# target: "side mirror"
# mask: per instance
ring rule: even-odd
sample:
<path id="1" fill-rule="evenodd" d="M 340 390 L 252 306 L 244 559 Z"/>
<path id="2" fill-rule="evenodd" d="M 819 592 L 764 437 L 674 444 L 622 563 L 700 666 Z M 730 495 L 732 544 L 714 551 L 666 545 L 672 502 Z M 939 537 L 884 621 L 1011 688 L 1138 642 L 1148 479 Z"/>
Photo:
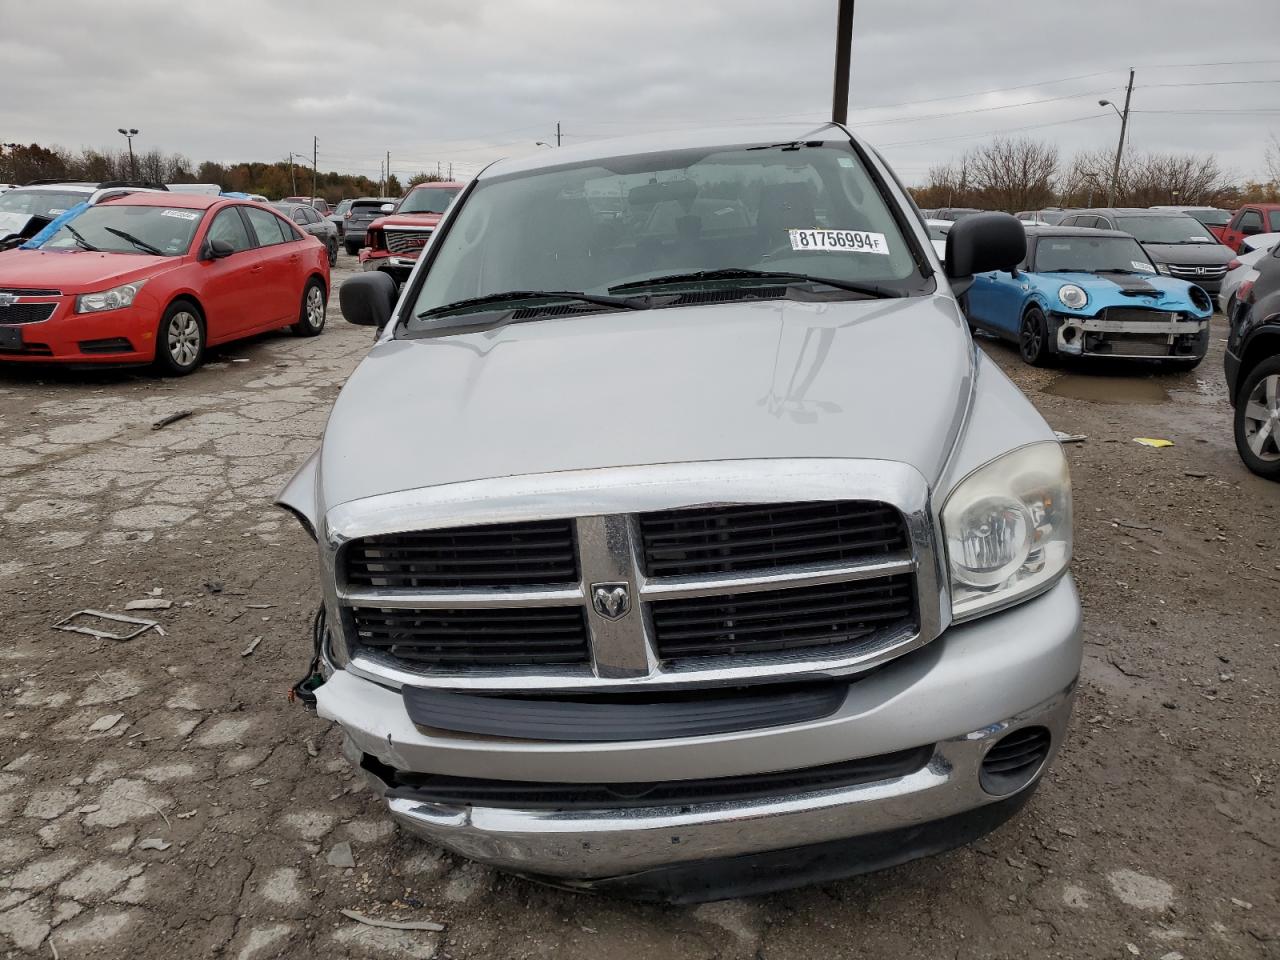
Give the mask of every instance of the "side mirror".
<path id="1" fill-rule="evenodd" d="M 956 295 L 961 295 L 971 286 L 974 274 L 998 270 L 1013 273 L 1026 256 L 1026 235 L 1023 225 L 1010 214 L 992 212 L 967 216 L 956 222 L 947 235 L 944 260 L 945 272 Z"/>
<path id="2" fill-rule="evenodd" d="M 397 296 L 396 284 L 388 274 L 380 271 L 371 271 L 349 278 L 339 288 L 340 309 L 345 320 L 355 325 L 373 326 L 380 329 L 390 320 Z"/>
<path id="3" fill-rule="evenodd" d="M 383 214 L 391 214 L 395 212 L 395 204 L 391 203 L 385 203 L 380 206 L 380 212 Z"/>
<path id="4" fill-rule="evenodd" d="M 234 247 L 229 241 L 222 239 L 213 239 L 208 246 L 208 251 L 209 259 L 221 259 L 230 256 L 236 252 Z"/>

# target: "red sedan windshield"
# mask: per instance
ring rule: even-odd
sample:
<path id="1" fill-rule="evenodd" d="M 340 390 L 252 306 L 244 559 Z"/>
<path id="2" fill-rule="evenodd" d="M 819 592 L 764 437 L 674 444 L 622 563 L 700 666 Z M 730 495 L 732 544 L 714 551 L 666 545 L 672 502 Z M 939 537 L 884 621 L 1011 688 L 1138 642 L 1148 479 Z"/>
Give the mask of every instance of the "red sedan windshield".
<path id="1" fill-rule="evenodd" d="M 96 205 L 65 224 L 44 245 L 45 249 L 81 249 L 120 253 L 160 256 L 181 256 L 187 253 L 204 211 L 191 209 L 119 204 Z"/>

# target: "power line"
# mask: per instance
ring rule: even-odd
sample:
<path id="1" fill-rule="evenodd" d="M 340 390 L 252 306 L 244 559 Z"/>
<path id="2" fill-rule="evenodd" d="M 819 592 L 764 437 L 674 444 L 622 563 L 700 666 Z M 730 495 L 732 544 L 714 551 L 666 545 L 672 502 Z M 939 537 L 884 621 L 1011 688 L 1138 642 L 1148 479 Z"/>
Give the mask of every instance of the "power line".
<path id="1" fill-rule="evenodd" d="M 1137 85 L 1136 89 L 1175 87 L 1191 87 L 1260 84 L 1269 84 L 1280 83 L 1280 79 L 1251 79 L 1249 80 L 1215 81 L 1163 83 Z"/>
<path id="2" fill-rule="evenodd" d="M 1239 109 L 1235 108 L 1207 108 L 1203 109 L 1166 110 L 1162 109 L 1133 110 L 1133 113 L 1179 115 L 1234 115 L 1238 116 L 1257 115 L 1267 115 L 1280 113 L 1280 108 Z"/>
<path id="3" fill-rule="evenodd" d="M 968 134 L 947 136 L 934 138 L 878 144 L 880 148 L 896 147 L 984 137 L 1054 126 L 1077 123 L 1098 118 L 1112 116 L 1106 113 L 1097 113 L 1068 119 Z"/>
<path id="4" fill-rule="evenodd" d="M 858 128 L 872 126 L 940 119 L 969 114 L 995 111 L 1061 101 L 1093 97 L 1108 93 L 1107 89 L 1095 91 L 995 106 L 974 108 L 940 114 L 894 118 L 876 121 L 854 122 Z"/>

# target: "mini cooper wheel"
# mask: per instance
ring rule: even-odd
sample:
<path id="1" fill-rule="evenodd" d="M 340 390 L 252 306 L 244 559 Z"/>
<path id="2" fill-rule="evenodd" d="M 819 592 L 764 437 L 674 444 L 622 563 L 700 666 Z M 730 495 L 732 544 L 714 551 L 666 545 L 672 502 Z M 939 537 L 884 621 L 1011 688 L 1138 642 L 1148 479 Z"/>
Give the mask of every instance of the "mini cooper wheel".
<path id="1" fill-rule="evenodd" d="M 1039 308 L 1033 306 L 1026 311 L 1021 322 L 1019 334 L 1019 346 L 1022 359 L 1028 364 L 1039 367 L 1047 366 L 1049 362 L 1048 328 L 1044 314 Z"/>
<path id="2" fill-rule="evenodd" d="M 312 279 L 307 285 L 304 291 L 298 321 L 290 327 L 294 333 L 300 336 L 317 336 L 323 331 L 326 318 L 326 301 L 323 287 L 319 281 Z"/>
<path id="3" fill-rule="evenodd" d="M 205 332 L 203 320 L 194 305 L 185 301 L 177 301 L 167 309 L 159 325 L 156 339 L 155 366 L 164 374 L 178 376 L 190 374 L 200 363 L 204 354 Z"/>
<path id="4" fill-rule="evenodd" d="M 1234 432 L 1238 451 L 1246 466 L 1257 475 L 1272 480 L 1280 480 L 1280 357 L 1273 357 L 1260 364 L 1251 371 L 1242 388 L 1235 407 Z"/>

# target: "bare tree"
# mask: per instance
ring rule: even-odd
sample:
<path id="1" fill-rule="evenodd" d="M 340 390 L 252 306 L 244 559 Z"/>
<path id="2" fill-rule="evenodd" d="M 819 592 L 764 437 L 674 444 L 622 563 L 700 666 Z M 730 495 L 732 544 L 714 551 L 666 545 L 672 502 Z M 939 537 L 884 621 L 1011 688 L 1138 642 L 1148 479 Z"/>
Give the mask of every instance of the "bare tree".
<path id="1" fill-rule="evenodd" d="M 1265 150 L 1265 161 L 1268 175 L 1272 183 L 1280 187 L 1280 136 L 1272 132 Z"/>
<path id="2" fill-rule="evenodd" d="M 1008 139 L 998 138 L 967 151 L 964 158 L 969 182 L 981 207 L 1012 212 L 1027 209 L 1035 209 L 1051 204 L 1055 195 L 1055 180 L 1060 162 L 1057 146 L 1028 139 Z"/>

